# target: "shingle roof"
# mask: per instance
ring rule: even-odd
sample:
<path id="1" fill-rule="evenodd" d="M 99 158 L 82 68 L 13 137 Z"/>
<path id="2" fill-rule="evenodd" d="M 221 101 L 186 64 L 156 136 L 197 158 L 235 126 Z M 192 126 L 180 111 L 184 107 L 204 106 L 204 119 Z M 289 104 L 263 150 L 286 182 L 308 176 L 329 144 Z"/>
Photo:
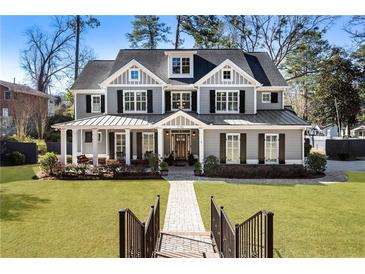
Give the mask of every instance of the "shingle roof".
<path id="1" fill-rule="evenodd" d="M 20 84 L 17 84 L 1 80 L 0 81 L 0 85 L 2 85 L 15 92 L 18 92 L 32 95 L 44 97 L 48 98 L 51 96 L 43 92 L 38 91 L 28 86 Z"/>
<path id="2" fill-rule="evenodd" d="M 285 126 L 292 125 L 297 125 L 304 126 L 309 125 L 307 122 L 300 118 L 292 111 L 284 109 L 285 110 L 263 110 L 257 111 L 257 114 L 197 114 L 189 111 L 188 114 L 207 124 L 218 125 L 281 125 Z M 133 114 L 101 115 L 53 125 L 55 128 L 79 126 L 93 127 L 98 126 L 107 127 L 109 128 L 125 126 L 131 127 L 136 126 L 145 126 L 154 124 L 173 114 L 173 112 L 162 114 Z"/>
<path id="3" fill-rule="evenodd" d="M 228 59 L 235 63 L 236 65 L 253 77 L 265 86 L 287 86 L 286 82 L 272 61 L 269 55 L 265 52 L 260 52 L 246 53 L 238 49 L 183 49 L 186 51 L 194 50 L 198 53 L 194 55 L 194 78 L 169 79 L 167 70 L 168 66 L 168 59 L 164 52 L 169 51 L 175 51 L 172 49 L 157 49 L 153 50 L 143 49 L 121 49 L 118 54 L 115 61 L 93 61 L 88 63 L 72 88 L 75 89 L 98 88 L 97 84 L 127 64 L 134 59 L 140 63 L 167 83 L 178 85 L 179 84 L 191 84 L 196 82 L 224 61 Z M 178 51 L 182 51 L 180 48 Z"/>
<path id="4" fill-rule="evenodd" d="M 114 60 L 92 60 L 88 62 L 71 88 L 72 89 L 98 89 L 100 88 L 98 84 L 108 77 L 114 63 Z"/>

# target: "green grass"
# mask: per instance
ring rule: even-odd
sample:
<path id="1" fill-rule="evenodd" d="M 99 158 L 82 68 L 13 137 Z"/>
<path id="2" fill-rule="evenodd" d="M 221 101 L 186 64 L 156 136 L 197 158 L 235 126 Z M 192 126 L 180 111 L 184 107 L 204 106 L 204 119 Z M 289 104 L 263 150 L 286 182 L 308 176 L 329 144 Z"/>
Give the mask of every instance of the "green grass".
<path id="1" fill-rule="evenodd" d="M 217 204 L 224 207 L 233 224 L 240 223 L 264 207 L 274 212 L 274 256 L 279 257 L 365 257 L 365 172 L 348 172 L 349 181 L 345 183 L 326 185 L 252 185 L 200 182 L 195 184 L 195 189 L 205 225 L 209 230 L 210 224 L 210 195 L 214 195 Z"/>
<path id="2" fill-rule="evenodd" d="M 118 215 L 119 208 L 128 207 L 141 219 L 145 220 L 157 194 L 161 194 L 161 221 L 164 216 L 169 187 L 167 182 L 162 180 L 114 181 L 44 181 L 28 180 L 33 174 L 35 166 L 22 166 L 24 167 L 0 168 L 2 182 L 7 182 L 0 185 L 0 219 L 1 223 L 0 252 L 1 257 L 118 257 L 119 248 Z"/>

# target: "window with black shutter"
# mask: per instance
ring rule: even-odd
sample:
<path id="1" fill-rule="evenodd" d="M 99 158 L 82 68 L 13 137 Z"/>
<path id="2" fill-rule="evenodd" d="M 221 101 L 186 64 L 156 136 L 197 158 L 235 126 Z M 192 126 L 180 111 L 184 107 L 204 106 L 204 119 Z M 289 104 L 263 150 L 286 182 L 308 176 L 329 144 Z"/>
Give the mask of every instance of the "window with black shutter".
<path id="1" fill-rule="evenodd" d="M 210 90 L 210 113 L 215 113 L 215 90 Z"/>
<path id="2" fill-rule="evenodd" d="M 117 109 L 118 113 L 123 113 L 123 90 L 118 90 L 117 93 Z"/>
<path id="3" fill-rule="evenodd" d="M 276 92 L 272 92 L 271 95 L 271 103 L 278 103 L 278 93 Z"/>
<path id="4" fill-rule="evenodd" d="M 86 113 L 91 113 L 91 95 L 86 95 Z"/>
<path id="5" fill-rule="evenodd" d="M 85 134 L 85 143 L 92 143 L 92 132 L 90 131 L 86 131 Z"/>
<path id="6" fill-rule="evenodd" d="M 147 90 L 147 112 L 149 113 L 153 113 L 153 91 L 151 90 Z"/>

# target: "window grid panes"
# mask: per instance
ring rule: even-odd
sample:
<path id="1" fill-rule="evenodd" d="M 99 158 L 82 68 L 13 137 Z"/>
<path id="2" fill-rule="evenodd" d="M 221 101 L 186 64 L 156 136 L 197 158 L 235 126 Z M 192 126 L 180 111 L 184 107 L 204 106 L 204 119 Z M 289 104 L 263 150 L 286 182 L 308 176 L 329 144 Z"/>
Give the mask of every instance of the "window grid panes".
<path id="1" fill-rule="evenodd" d="M 182 58 L 182 73 L 185 74 L 189 74 L 190 72 L 190 58 Z"/>
<path id="2" fill-rule="evenodd" d="M 173 74 L 179 74 L 181 73 L 180 66 L 181 62 L 180 64 L 180 58 L 172 58 L 172 70 Z"/>
<path id="3" fill-rule="evenodd" d="M 101 96 L 92 96 L 92 112 L 100 112 L 101 110 Z"/>
<path id="4" fill-rule="evenodd" d="M 265 135 L 265 162 L 268 163 L 277 163 L 278 161 L 278 135 Z"/>
<path id="5" fill-rule="evenodd" d="M 11 95 L 10 97 L 11 94 L 10 91 L 5 91 L 5 95 L 3 96 L 5 96 L 5 100 L 10 100 Z"/>
<path id="6" fill-rule="evenodd" d="M 172 106 L 172 110 L 182 109 L 186 110 L 190 110 L 191 108 L 191 96 L 190 92 L 173 92 L 172 95 L 171 102 Z"/>
<path id="7" fill-rule="evenodd" d="M 223 70 L 223 80 L 231 80 L 231 71 L 229 70 Z"/>
<path id="8" fill-rule="evenodd" d="M 154 133 L 152 132 L 148 133 L 143 133 L 143 154 L 145 154 L 147 152 L 154 152 Z"/>
<path id="9" fill-rule="evenodd" d="M 271 101 L 271 94 L 269 93 L 262 93 L 262 102 L 265 103 L 270 103 Z"/>
<path id="10" fill-rule="evenodd" d="M 227 163 L 239 163 L 240 143 L 239 135 L 237 134 L 227 134 L 226 139 L 226 151 Z"/>
<path id="11" fill-rule="evenodd" d="M 219 112 L 237 112 L 238 110 L 238 92 L 236 91 L 218 91 L 216 97 L 216 110 Z"/>
<path id="12" fill-rule="evenodd" d="M 125 153 L 126 147 L 125 138 L 125 134 L 117 134 L 119 133 L 115 134 L 115 157 L 117 160 L 121 160 L 125 159 Z"/>
<path id="13" fill-rule="evenodd" d="M 147 108 L 147 100 L 146 91 L 126 91 L 124 97 L 124 107 L 126 112 L 145 112 Z"/>
<path id="14" fill-rule="evenodd" d="M 130 73 L 130 79 L 134 81 L 137 81 L 139 78 L 139 71 L 137 70 L 131 70 Z"/>

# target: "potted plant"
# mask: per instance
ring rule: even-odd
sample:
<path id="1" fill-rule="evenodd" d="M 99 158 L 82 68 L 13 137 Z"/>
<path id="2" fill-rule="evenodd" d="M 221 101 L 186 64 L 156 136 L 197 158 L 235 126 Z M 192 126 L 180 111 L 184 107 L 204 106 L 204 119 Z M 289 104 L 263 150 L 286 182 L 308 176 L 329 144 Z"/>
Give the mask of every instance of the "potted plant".
<path id="1" fill-rule="evenodd" d="M 194 165 L 194 175 L 197 176 L 201 176 L 202 174 L 202 166 L 200 162 L 198 161 L 196 161 Z"/>
<path id="2" fill-rule="evenodd" d="M 160 172 L 161 176 L 166 176 L 168 175 L 168 171 L 169 167 L 167 162 L 163 161 L 160 164 Z"/>

